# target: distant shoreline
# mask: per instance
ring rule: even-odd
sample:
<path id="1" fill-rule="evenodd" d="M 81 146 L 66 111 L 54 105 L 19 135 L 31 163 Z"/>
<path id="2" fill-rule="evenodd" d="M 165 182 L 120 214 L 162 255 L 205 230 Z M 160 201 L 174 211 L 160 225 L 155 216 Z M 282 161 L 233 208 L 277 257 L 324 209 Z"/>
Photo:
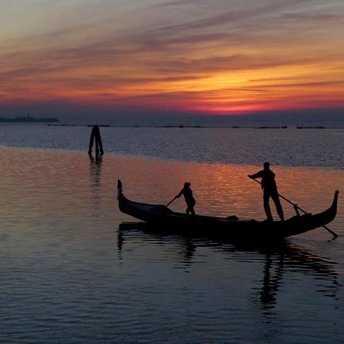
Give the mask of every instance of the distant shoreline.
<path id="1" fill-rule="evenodd" d="M 319 125 L 313 126 L 279 126 L 241 126 L 237 125 L 227 126 L 220 126 L 186 125 L 122 125 L 99 124 L 98 127 L 126 128 L 144 128 L 177 129 L 211 129 L 270 129 L 278 129 L 276 130 L 290 129 L 343 129 L 344 127 L 335 127 L 317 126 Z M 88 124 L 71 124 L 60 123 L 56 124 L 46 124 L 49 126 L 77 127 L 91 127 L 94 125 Z"/>
<path id="2" fill-rule="evenodd" d="M 53 122 L 57 123 L 61 122 L 56 118 L 50 117 L 45 118 L 39 117 L 32 117 L 29 115 L 28 115 L 24 117 L 16 117 L 10 118 L 4 117 L 0 117 L 0 123 L 36 123 Z"/>
<path id="3" fill-rule="evenodd" d="M 334 126 L 312 125 L 293 125 L 289 126 L 285 125 L 240 125 L 201 125 L 197 124 L 194 125 L 190 124 L 186 125 L 182 124 L 172 125 L 139 125 L 135 124 L 131 125 L 122 125 L 100 124 L 96 124 L 100 127 L 133 128 L 162 128 L 160 129 L 169 128 L 173 129 L 177 128 L 181 129 L 185 128 L 194 129 L 224 128 L 231 129 L 278 129 L 276 130 L 291 129 L 343 129 L 343 126 Z M 9 117 L 0 117 L 0 123 L 45 123 L 49 126 L 79 127 L 91 127 L 95 124 L 81 124 L 61 123 L 58 118 L 50 117 L 33 117 L 28 114 L 27 116 Z"/>

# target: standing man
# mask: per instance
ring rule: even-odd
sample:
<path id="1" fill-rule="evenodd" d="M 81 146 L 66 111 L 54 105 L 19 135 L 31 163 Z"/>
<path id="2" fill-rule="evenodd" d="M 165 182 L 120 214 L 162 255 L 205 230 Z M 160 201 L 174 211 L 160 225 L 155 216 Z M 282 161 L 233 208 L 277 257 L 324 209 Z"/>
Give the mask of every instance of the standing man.
<path id="1" fill-rule="evenodd" d="M 284 220 L 284 216 L 282 207 L 280 201 L 276 183 L 275 180 L 275 176 L 274 172 L 270 170 L 270 163 L 265 161 L 264 165 L 264 169 L 252 175 L 248 175 L 249 178 L 253 179 L 257 178 L 261 178 L 261 186 L 263 190 L 264 209 L 267 217 L 267 221 L 273 221 L 270 207 L 269 202 L 270 196 L 274 202 L 276 210 L 282 222 Z"/>

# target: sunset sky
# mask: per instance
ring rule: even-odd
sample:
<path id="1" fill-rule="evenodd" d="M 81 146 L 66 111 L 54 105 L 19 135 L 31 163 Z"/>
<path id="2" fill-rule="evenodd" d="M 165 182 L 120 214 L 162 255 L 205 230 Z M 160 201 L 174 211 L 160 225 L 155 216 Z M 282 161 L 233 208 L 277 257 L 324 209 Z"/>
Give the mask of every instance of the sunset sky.
<path id="1" fill-rule="evenodd" d="M 304 109 L 318 110 L 344 109 L 344 0 L 101 0 L 0 0 L 0 73 L 1 77 L 0 96 L 0 117 L 27 114 L 57 116 L 98 115 L 160 114 L 185 113 L 224 115 Z"/>

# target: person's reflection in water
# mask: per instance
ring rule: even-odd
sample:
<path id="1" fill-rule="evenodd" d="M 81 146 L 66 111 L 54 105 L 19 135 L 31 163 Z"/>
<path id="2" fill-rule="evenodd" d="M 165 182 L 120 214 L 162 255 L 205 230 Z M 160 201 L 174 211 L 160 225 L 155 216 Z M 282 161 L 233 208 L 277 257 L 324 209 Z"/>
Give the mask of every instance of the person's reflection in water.
<path id="1" fill-rule="evenodd" d="M 284 274 L 290 267 L 295 272 L 310 274 L 323 283 L 328 282 L 325 296 L 330 297 L 335 297 L 339 289 L 337 278 L 337 274 L 332 262 L 326 258 L 320 257 L 316 254 L 300 248 L 297 246 L 284 243 L 272 250 L 262 251 L 265 255 L 265 262 L 263 270 L 263 275 L 262 286 L 259 292 L 259 301 L 256 299 L 255 303 L 260 304 L 260 308 L 264 310 L 271 310 L 275 308 L 278 300 L 277 296 L 278 292 L 282 285 L 285 287 L 288 281 L 285 280 L 283 284 L 282 284 Z"/>
<path id="2" fill-rule="evenodd" d="M 195 252 L 197 247 L 191 239 L 187 238 L 185 238 L 182 242 L 182 246 L 183 250 L 180 253 L 183 257 L 184 258 L 183 263 L 183 267 L 186 268 L 190 267 L 192 263 Z"/>
<path id="3" fill-rule="evenodd" d="M 283 273 L 283 255 L 280 256 L 280 260 L 278 266 L 277 266 L 275 275 L 271 275 L 272 263 L 272 259 L 270 254 L 266 254 L 266 258 L 264 267 L 263 284 L 260 294 L 260 299 L 263 309 L 270 309 L 276 306 L 276 297 L 279 287 L 279 282 L 282 277 Z"/>

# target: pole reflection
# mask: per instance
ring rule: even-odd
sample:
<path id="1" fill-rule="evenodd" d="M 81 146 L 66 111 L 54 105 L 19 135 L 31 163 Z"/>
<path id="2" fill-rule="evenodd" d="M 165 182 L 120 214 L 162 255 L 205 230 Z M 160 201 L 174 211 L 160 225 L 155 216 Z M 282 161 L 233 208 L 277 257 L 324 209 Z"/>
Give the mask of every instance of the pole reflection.
<path id="1" fill-rule="evenodd" d="M 89 154 L 89 158 L 90 164 L 89 163 L 90 171 L 90 182 L 91 194 L 93 195 L 93 199 L 94 209 L 98 210 L 100 206 L 100 184 L 101 180 L 102 164 L 102 156 L 97 154 L 94 156 L 91 154 Z M 95 214 L 98 214 L 98 212 L 99 211 L 95 211 Z"/>

